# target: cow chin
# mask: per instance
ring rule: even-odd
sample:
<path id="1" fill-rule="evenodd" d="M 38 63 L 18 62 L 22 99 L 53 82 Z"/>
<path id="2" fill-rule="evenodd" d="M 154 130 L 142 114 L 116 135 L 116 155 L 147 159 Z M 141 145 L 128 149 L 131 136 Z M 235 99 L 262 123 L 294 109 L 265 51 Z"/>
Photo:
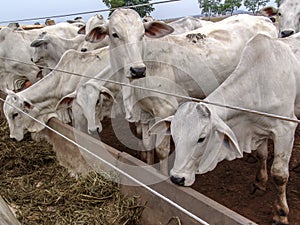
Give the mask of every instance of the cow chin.
<path id="1" fill-rule="evenodd" d="M 190 186 L 194 183 L 195 179 L 195 173 L 178 173 L 176 172 L 172 169 L 170 172 L 171 176 L 170 178 L 173 183 L 180 186 Z"/>

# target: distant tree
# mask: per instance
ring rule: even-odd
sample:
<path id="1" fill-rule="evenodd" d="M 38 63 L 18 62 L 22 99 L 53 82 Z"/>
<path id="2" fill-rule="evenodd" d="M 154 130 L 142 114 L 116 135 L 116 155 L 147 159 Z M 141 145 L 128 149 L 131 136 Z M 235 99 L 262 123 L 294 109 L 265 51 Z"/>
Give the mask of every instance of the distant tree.
<path id="1" fill-rule="evenodd" d="M 267 4 L 270 0 L 244 0 L 244 4 L 245 8 L 246 8 L 254 14 L 256 14 L 260 8 L 261 8 Z"/>
<path id="2" fill-rule="evenodd" d="M 218 13 L 220 10 L 220 6 L 221 0 L 198 0 L 199 4 L 199 8 L 202 10 L 200 11 L 210 17 L 213 14 L 218 14 Z"/>
<path id="3" fill-rule="evenodd" d="M 225 9 L 228 13 L 229 11 L 231 15 L 233 14 L 234 10 L 236 10 L 241 7 L 242 3 L 242 0 L 225 0 L 224 4 L 223 5 L 224 11 Z"/>
<path id="4" fill-rule="evenodd" d="M 103 2 L 107 7 L 112 8 L 116 8 L 126 6 L 131 6 L 141 4 L 145 4 L 149 3 L 149 0 L 103 0 Z M 134 10 L 138 12 L 141 17 L 143 17 L 150 14 L 155 9 L 151 6 L 153 5 L 147 5 L 145 6 L 133 8 Z"/>
<path id="5" fill-rule="evenodd" d="M 276 4 L 277 2 L 277 7 L 279 7 L 281 0 L 275 0 Z"/>

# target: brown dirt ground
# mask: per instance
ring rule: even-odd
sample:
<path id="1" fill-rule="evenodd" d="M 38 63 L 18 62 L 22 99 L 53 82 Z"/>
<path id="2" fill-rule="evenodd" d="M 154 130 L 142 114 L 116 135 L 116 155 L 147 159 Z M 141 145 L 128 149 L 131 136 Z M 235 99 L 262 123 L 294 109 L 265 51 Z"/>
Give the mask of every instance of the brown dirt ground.
<path id="1" fill-rule="evenodd" d="M 245 157 L 242 159 L 237 159 L 233 161 L 223 161 L 212 171 L 202 175 L 197 175 L 196 181 L 192 187 L 194 189 L 209 197 L 219 203 L 227 207 L 253 221 L 261 225 L 269 225 L 272 221 L 272 208 L 275 195 L 275 191 L 270 178 L 267 187 L 267 191 L 263 193 L 250 194 L 252 183 L 255 179 L 256 172 L 258 168 L 258 162 L 254 163 L 245 162 Z M 290 176 L 287 188 L 287 197 L 290 210 L 289 219 L 291 225 L 300 225 L 300 172 L 296 172 L 291 169 L 300 163 L 300 130 L 299 128 L 295 135 L 294 149 L 290 163 Z M 101 140 L 122 151 L 128 151 L 128 149 L 117 140 L 111 128 L 110 120 L 105 120 L 101 136 Z M 269 168 L 272 161 L 272 150 L 268 162 Z M 269 147 L 272 149 L 272 142 Z"/>

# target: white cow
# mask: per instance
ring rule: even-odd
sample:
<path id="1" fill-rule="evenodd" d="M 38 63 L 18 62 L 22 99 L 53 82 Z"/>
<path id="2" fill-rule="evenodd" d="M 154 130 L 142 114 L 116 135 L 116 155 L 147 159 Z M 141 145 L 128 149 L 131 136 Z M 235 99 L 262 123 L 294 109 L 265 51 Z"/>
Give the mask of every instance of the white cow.
<path id="1" fill-rule="evenodd" d="M 94 28 L 98 26 L 105 25 L 107 22 L 102 15 L 98 14 L 92 16 L 87 22 L 85 26 L 80 29 L 79 33 L 82 34 L 87 34 Z M 90 41 L 85 41 L 82 45 L 79 50 L 83 52 L 92 50 L 108 46 L 109 44 L 109 38 L 105 38 L 100 42 L 94 43 L 88 42 Z"/>
<path id="2" fill-rule="evenodd" d="M 172 32 L 172 35 L 180 34 L 197 29 L 202 27 L 208 25 L 212 24 L 214 22 L 199 19 L 194 17 L 193 17 L 188 16 L 183 18 L 177 19 L 167 24 L 170 25 L 174 30 L 174 32 Z M 153 17 L 149 16 L 146 16 L 142 18 L 143 23 L 154 21 Z"/>
<path id="3" fill-rule="evenodd" d="M 273 7 L 266 7 L 259 11 L 263 14 L 269 16 L 273 16 L 277 15 L 278 16 L 279 24 L 279 32 L 278 36 L 281 37 L 286 37 L 291 35 L 300 31 L 300 2 L 297 0 L 281 0 L 279 8 L 277 9 Z"/>
<path id="4" fill-rule="evenodd" d="M 54 70 L 47 76 L 30 87 L 16 94 L 12 93 L 8 95 L 4 104 L 3 109 L 9 125 L 10 131 L 10 137 L 14 138 L 18 141 L 22 140 L 25 132 L 40 132 L 44 127 L 19 111 L 13 105 L 26 112 L 35 118 L 45 123 L 52 117 L 57 117 L 64 122 L 69 122 L 69 116 L 64 109 L 59 112 L 55 110 L 57 104 L 61 98 L 74 91 L 78 86 L 97 74 L 101 68 L 104 68 L 109 62 L 104 60 L 109 57 L 102 56 L 103 49 L 100 49 L 84 53 L 73 50 L 68 50 L 63 56 L 55 69 L 70 72 L 68 73 Z M 75 75 L 69 73 L 74 73 L 84 75 L 84 76 Z M 104 55 L 108 52 L 105 49 Z"/>
<path id="5" fill-rule="evenodd" d="M 100 123 L 105 117 L 111 118 L 111 111 L 112 105 L 121 89 L 119 85 L 112 83 L 106 82 L 102 79 L 111 79 L 111 77 L 104 77 L 103 73 L 99 72 L 94 78 L 89 80 L 81 85 L 73 92 L 65 96 L 61 99 L 57 105 L 56 109 L 58 110 L 62 108 L 72 108 L 73 116 L 73 124 L 75 128 L 96 137 L 99 137 L 99 135 L 102 130 L 102 124 Z M 108 50 L 106 47 L 107 53 L 104 57 L 108 56 Z M 109 66 L 103 70 L 110 70 Z M 109 56 L 105 61 L 109 62 Z"/>
<path id="6" fill-rule="evenodd" d="M 80 16 L 76 17 L 74 19 L 70 19 L 65 22 L 67 22 L 73 24 L 77 25 L 75 26 L 80 26 L 81 27 L 85 26 L 85 22 L 83 18 Z"/>
<path id="7" fill-rule="evenodd" d="M 12 22 L 14 23 L 10 23 L 6 26 L 12 29 L 13 30 L 23 30 L 23 29 L 18 22 Z"/>
<path id="8" fill-rule="evenodd" d="M 107 25 L 93 29 L 87 36 L 91 42 L 101 41 L 107 34 L 110 39 L 110 59 L 111 65 L 119 74 L 118 79 L 127 83 L 135 79 L 145 77 L 146 73 L 150 71 L 146 70 L 145 61 L 154 62 L 154 66 L 163 70 L 158 75 L 167 78 L 183 86 L 183 89 L 192 96 L 204 97 L 216 88 L 235 69 L 244 46 L 251 37 L 257 33 L 262 32 L 272 36 L 276 36 L 276 29 L 272 23 L 267 18 L 244 15 L 234 16 L 217 23 L 200 28 L 190 33 L 186 33 L 181 35 L 171 35 L 156 41 L 142 39 L 145 35 L 156 39 L 172 32 L 172 28 L 164 23 L 156 21 L 143 24 L 139 16 L 135 11 L 128 9 L 120 9 L 113 12 Z M 136 102 L 141 111 L 147 112 L 153 117 L 163 117 L 166 115 L 171 115 L 175 111 L 178 104 L 173 101 L 165 101 L 166 96 L 142 98 L 144 100 L 137 102 L 135 90 L 123 87 L 122 92 L 126 114 L 126 118 L 131 122 L 140 122 L 141 116 L 131 110 Z M 167 170 L 166 159 L 169 152 L 169 148 L 164 146 L 169 144 L 168 140 L 164 140 L 161 145 L 156 148 L 162 163 L 162 170 L 165 174 Z M 164 67 L 171 67 L 175 72 L 162 72 L 169 70 Z M 164 107 L 164 102 L 172 102 L 168 107 Z M 162 85 L 158 82 L 158 88 Z M 142 121 L 145 123 L 149 121 Z"/>
<path id="9" fill-rule="evenodd" d="M 268 139 L 272 139 L 274 143 L 274 159 L 271 169 L 271 173 L 278 193 L 275 203 L 275 213 L 273 218 L 274 224 L 288 224 L 287 216 L 289 211 L 286 199 L 286 187 L 289 175 L 289 162 L 293 146 L 294 135 L 297 124 L 292 122 L 239 111 L 208 104 L 192 102 L 186 102 L 179 107 L 175 114 L 158 122 L 149 131 L 158 134 L 171 134 L 175 144 L 175 161 L 171 173 L 171 179 L 175 184 L 187 186 L 192 185 L 195 179 L 195 174 L 201 174 L 213 170 L 219 162 L 225 159 L 230 160 L 242 157 L 244 152 L 249 153 L 253 150 L 257 150 L 258 156 L 261 161 L 261 165 L 254 184 L 255 189 L 266 190 L 266 185 L 268 178 L 267 167 L 266 163 L 268 154 Z M 227 80 L 223 83 L 204 100 L 209 102 L 235 106 L 295 119 L 300 116 L 300 73 L 299 69 L 300 63 L 300 35 L 295 37 L 291 36 L 288 40 L 273 39 L 263 35 L 257 35 L 248 43 L 237 67 Z"/>
<path id="10" fill-rule="evenodd" d="M 40 78 L 36 77 L 40 69 L 30 61 L 33 50 L 30 46 L 30 44 L 41 32 L 45 31 L 49 33 L 53 33 L 67 38 L 71 38 L 76 36 L 79 28 L 70 24 L 66 23 L 58 23 L 60 24 L 45 27 L 40 29 L 30 30 L 13 30 L 9 28 L 5 28 L 1 29 L 0 34 L 0 79 L 1 81 L 0 90 L 5 91 L 6 89 L 13 90 L 19 90 L 27 80 L 32 83 L 36 82 Z M 12 61 L 8 59 L 16 60 L 17 61 Z M 20 63 L 24 62 L 28 64 Z"/>
<path id="11" fill-rule="evenodd" d="M 49 34 L 46 32 L 42 32 L 37 39 L 32 42 L 30 46 L 34 48 L 32 56 L 31 61 L 37 65 L 43 67 L 47 67 L 54 68 L 57 64 L 59 61 L 61 57 L 67 50 L 72 49 L 77 50 L 83 44 L 85 37 L 84 35 L 78 35 L 75 37 L 71 39 L 67 39 L 62 37 L 60 37 L 54 34 Z"/>
<path id="12" fill-rule="evenodd" d="M 167 24 L 174 28 L 174 33 L 173 31 L 172 35 L 180 34 L 197 29 L 202 27 L 208 25 L 212 24 L 214 22 L 199 19 L 192 17 L 186 17 L 179 19 L 169 23 Z"/>
<path id="13" fill-rule="evenodd" d="M 86 25 L 85 25 L 78 30 L 79 35 L 71 39 L 67 39 L 54 34 L 50 34 L 45 32 L 41 33 L 38 38 L 31 43 L 31 47 L 34 47 L 34 52 L 32 56 L 32 61 L 39 66 L 46 67 L 54 68 L 58 62 L 65 51 L 70 49 L 74 49 L 79 50 L 83 52 L 92 50 L 107 46 L 108 44 L 107 38 L 101 42 L 97 43 L 92 43 L 85 41 L 85 34 L 96 25 L 101 25 L 105 24 L 105 20 L 102 15 L 97 14 L 89 19 Z"/>

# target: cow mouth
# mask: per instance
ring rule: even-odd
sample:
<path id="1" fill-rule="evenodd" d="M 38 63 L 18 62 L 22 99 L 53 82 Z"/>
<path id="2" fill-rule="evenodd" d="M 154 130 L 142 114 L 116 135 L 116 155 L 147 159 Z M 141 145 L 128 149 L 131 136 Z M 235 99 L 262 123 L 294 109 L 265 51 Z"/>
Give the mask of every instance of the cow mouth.
<path id="1" fill-rule="evenodd" d="M 135 80 L 142 78 L 145 78 L 146 76 L 145 72 L 144 74 L 137 75 L 132 73 L 131 72 L 130 76 L 131 74 L 130 79 Z"/>

